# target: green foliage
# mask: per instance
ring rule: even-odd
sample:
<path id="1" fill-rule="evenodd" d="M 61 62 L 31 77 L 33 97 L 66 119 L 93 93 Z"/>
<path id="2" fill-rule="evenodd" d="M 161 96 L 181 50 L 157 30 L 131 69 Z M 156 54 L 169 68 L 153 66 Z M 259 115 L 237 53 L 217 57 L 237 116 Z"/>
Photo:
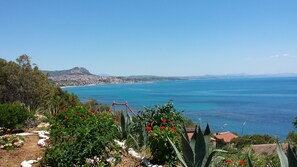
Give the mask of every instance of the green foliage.
<path id="1" fill-rule="evenodd" d="M 33 118 L 33 115 L 29 113 L 29 111 L 24 106 L 19 103 L 15 103 L 11 104 L 0 104 L 0 127 L 3 127 L 11 129 L 20 128 L 25 126 L 26 120 L 30 119 L 28 118 Z"/>
<path id="2" fill-rule="evenodd" d="M 79 105 L 73 105 L 69 106 L 65 106 L 59 108 L 61 109 L 50 119 L 51 124 L 50 131 L 51 136 L 50 140 L 51 144 L 47 149 L 45 153 L 45 161 L 47 165 L 54 166 L 63 166 L 84 165 L 87 158 L 92 158 L 96 156 L 100 158 L 100 164 L 104 163 L 105 165 L 109 164 L 105 161 L 110 157 L 115 157 L 119 160 L 119 155 L 116 151 L 120 148 L 115 144 L 114 139 L 116 139 L 118 135 L 117 130 L 117 126 L 114 119 L 112 114 L 104 112 L 90 111 L 87 107 Z"/>
<path id="3" fill-rule="evenodd" d="M 191 139 L 191 141 L 188 137 L 188 135 L 185 129 L 185 127 L 181 138 L 181 148 L 182 152 L 179 151 L 174 143 L 169 139 L 170 143 L 173 147 L 176 153 L 178 158 L 185 167 L 207 167 L 211 165 L 216 165 L 212 160 L 215 154 L 215 153 L 219 152 L 224 153 L 228 153 L 227 151 L 223 150 L 215 149 L 211 150 L 210 137 L 210 130 L 208 124 L 205 131 L 203 135 L 203 133 L 200 127 L 196 126 L 195 129 L 194 133 Z M 220 161 L 216 162 L 217 163 Z"/>
<path id="4" fill-rule="evenodd" d="M 48 80 L 47 76 L 42 72 L 38 68 L 36 65 L 31 65 L 31 61 L 29 56 L 25 55 L 21 55 L 15 62 L 11 61 L 7 62 L 6 60 L 0 58 L 0 103 L 7 103 L 20 102 L 26 105 L 33 111 L 39 108 L 54 108 L 61 105 L 66 105 L 73 100 L 79 101 L 76 95 L 72 94 L 68 94 L 67 92 L 62 90 Z"/>
<path id="5" fill-rule="evenodd" d="M 295 147 L 297 147 L 297 132 L 295 131 L 290 131 L 287 136 L 286 139 L 287 143 L 288 142 Z"/>
<path id="6" fill-rule="evenodd" d="M 177 161 L 174 150 L 171 145 L 167 137 L 167 136 L 178 146 L 178 133 L 181 129 L 180 125 L 184 124 L 183 123 L 183 118 L 180 112 L 176 111 L 172 103 L 169 103 L 162 106 L 157 105 L 153 108 L 146 108 L 142 111 L 140 111 L 138 119 L 134 119 L 135 121 L 133 129 L 134 133 L 138 131 L 138 136 L 142 138 L 144 143 L 147 135 L 148 135 L 147 145 L 149 146 L 151 153 L 153 157 L 152 162 L 158 164 L 174 165 Z M 144 128 L 146 132 L 144 134 Z"/>
<path id="7" fill-rule="evenodd" d="M 276 142 L 277 140 L 277 138 L 267 135 L 262 135 L 257 134 L 253 135 L 248 135 L 240 136 L 237 138 L 232 140 L 231 142 L 235 144 L 237 148 L 243 148 L 244 146 L 248 146 L 252 144 L 271 144 Z"/>
<path id="8" fill-rule="evenodd" d="M 297 127 L 297 118 L 296 116 L 294 121 L 293 122 L 294 127 L 295 126 L 296 129 Z"/>
<path id="9" fill-rule="evenodd" d="M 130 131 L 130 127 L 131 127 L 133 123 L 132 118 L 126 113 L 125 115 L 123 111 L 121 111 L 120 114 L 120 139 L 123 140 L 127 139 L 130 134 L 131 136 Z"/>

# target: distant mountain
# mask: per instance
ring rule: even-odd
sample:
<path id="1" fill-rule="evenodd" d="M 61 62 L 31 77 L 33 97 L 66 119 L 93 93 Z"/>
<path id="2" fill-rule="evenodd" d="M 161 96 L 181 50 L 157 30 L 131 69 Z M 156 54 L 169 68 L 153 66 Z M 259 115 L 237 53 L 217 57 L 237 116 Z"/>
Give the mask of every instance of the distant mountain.
<path id="1" fill-rule="evenodd" d="M 49 76 L 54 76 L 69 75 L 94 75 L 90 73 L 86 68 L 80 67 L 75 67 L 69 70 L 52 71 L 42 71 L 45 73 Z"/>

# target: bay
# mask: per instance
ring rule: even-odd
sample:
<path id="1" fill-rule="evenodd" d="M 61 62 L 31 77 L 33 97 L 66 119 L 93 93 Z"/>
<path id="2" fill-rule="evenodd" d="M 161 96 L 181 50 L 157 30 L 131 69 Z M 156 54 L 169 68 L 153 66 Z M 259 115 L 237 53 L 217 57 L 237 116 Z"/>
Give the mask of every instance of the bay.
<path id="1" fill-rule="evenodd" d="M 177 110 L 182 111 L 185 116 L 195 122 L 204 125 L 208 122 L 213 132 L 226 131 L 236 132 L 240 135 L 245 134 L 267 134 L 285 139 L 289 131 L 295 130 L 292 124 L 292 122 L 297 115 L 297 77 L 278 77 L 276 78 L 251 78 L 229 79 L 213 79 L 183 80 L 162 82 L 146 83 L 122 84 L 111 84 L 90 86 L 68 87 L 63 89 L 75 94 L 83 101 L 90 99 L 96 99 L 101 103 L 109 105 L 113 102 L 127 102 L 134 111 L 142 110 L 145 107 L 152 107 L 158 104 L 162 105 L 172 100 Z M 125 109 L 123 108 L 117 107 L 117 109 Z"/>

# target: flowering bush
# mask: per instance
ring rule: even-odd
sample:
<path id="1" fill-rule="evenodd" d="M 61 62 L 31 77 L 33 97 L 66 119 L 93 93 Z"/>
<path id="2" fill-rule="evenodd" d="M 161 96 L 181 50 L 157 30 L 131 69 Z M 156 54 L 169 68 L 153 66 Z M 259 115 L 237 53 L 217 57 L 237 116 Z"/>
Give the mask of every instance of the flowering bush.
<path id="1" fill-rule="evenodd" d="M 50 144 L 45 153 L 45 164 L 52 166 L 62 166 L 85 165 L 87 160 L 94 157 L 97 157 L 96 164 L 104 164 L 108 165 L 107 158 L 114 157 L 119 161 L 117 150 L 120 148 L 115 144 L 114 139 L 118 136 L 115 122 L 111 113 L 101 112 L 90 110 L 84 106 L 77 105 L 79 106 L 71 105 L 73 106 L 66 106 L 60 107 L 58 112 L 54 114 L 52 118 L 50 118 L 51 123 L 50 132 L 51 136 L 50 140 Z"/>
<path id="2" fill-rule="evenodd" d="M 141 121 L 138 124 L 139 127 L 144 126 L 147 132 L 148 136 L 148 145 L 153 156 L 152 160 L 154 163 L 163 164 L 165 163 L 170 166 L 175 164 L 177 162 L 177 158 L 173 149 L 167 137 L 168 137 L 177 145 L 179 145 L 178 133 L 181 129 L 180 125 L 184 124 L 183 123 L 183 118 L 181 114 L 175 110 L 172 103 L 169 103 L 162 106 L 156 106 L 153 108 L 147 108 L 139 113 L 139 117 Z"/>

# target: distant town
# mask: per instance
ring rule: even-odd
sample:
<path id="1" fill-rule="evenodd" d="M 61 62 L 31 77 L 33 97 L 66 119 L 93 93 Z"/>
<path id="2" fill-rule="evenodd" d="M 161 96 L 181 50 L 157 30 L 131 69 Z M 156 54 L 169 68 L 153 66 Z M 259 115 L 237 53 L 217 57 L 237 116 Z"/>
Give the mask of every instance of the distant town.
<path id="1" fill-rule="evenodd" d="M 48 78 L 58 86 L 62 87 L 69 86 L 84 86 L 89 85 L 110 84 L 114 84 L 129 83 L 148 82 L 165 81 L 176 80 L 180 80 L 184 78 L 178 77 L 170 77 L 148 76 L 130 76 L 126 77 L 120 76 L 101 76 L 93 74 L 90 73 L 86 68 L 80 67 L 75 67 L 69 70 L 51 71 L 43 71 L 48 77 Z"/>

